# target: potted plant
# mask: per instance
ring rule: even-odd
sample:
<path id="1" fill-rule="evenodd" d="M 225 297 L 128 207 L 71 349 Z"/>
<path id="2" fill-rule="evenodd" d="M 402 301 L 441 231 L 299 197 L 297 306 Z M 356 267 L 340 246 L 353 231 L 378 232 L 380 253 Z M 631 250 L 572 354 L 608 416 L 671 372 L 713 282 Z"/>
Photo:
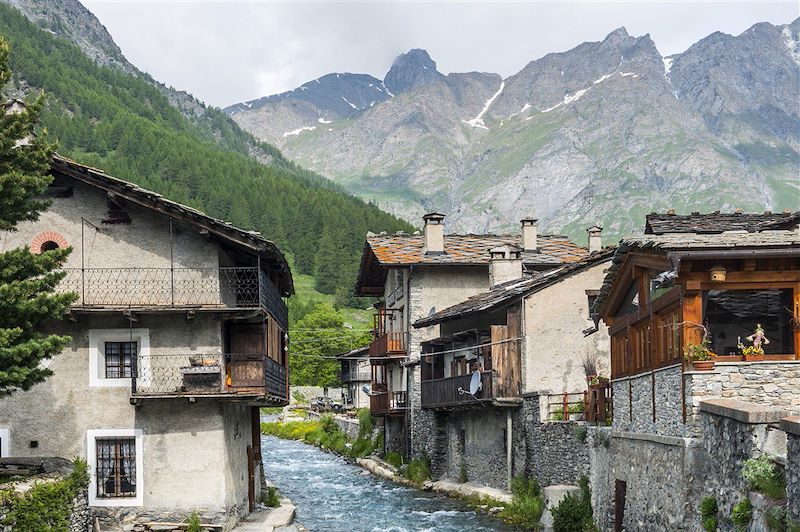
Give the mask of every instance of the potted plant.
<path id="1" fill-rule="evenodd" d="M 695 370 L 700 371 L 709 371 L 713 369 L 716 355 L 710 348 L 708 340 L 704 339 L 700 344 L 690 344 L 686 347 L 685 354 L 685 359 L 691 363 Z"/>
<path id="2" fill-rule="evenodd" d="M 609 378 L 599 375 L 592 375 L 588 381 L 590 387 L 603 387 L 607 386 Z"/>
<path id="3" fill-rule="evenodd" d="M 745 361 L 763 361 L 765 358 L 765 352 L 762 346 L 770 343 L 769 339 L 765 336 L 764 330 L 760 323 L 756 325 L 756 331 L 745 339 L 753 343 L 749 346 L 743 345 L 739 338 L 738 346 L 742 353 Z"/>

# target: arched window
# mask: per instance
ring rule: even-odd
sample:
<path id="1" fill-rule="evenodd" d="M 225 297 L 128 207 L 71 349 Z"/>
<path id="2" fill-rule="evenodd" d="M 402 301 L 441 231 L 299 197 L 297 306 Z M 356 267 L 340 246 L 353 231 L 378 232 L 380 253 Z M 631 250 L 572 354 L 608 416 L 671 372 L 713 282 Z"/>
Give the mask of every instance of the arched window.
<path id="1" fill-rule="evenodd" d="M 50 240 L 43 242 L 40 248 L 40 252 L 42 252 L 51 251 L 59 248 L 59 244 L 57 242 Z"/>
<path id="2" fill-rule="evenodd" d="M 45 231 L 38 234 L 32 239 L 29 247 L 32 253 L 38 254 L 47 251 L 51 251 L 56 249 L 69 247 L 69 245 L 63 235 L 55 231 Z"/>

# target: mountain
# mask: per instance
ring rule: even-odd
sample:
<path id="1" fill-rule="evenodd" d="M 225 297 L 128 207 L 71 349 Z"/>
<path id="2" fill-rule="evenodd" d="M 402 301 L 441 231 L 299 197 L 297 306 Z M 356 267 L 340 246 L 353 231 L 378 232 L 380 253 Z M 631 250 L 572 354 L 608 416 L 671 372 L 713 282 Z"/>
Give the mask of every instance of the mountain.
<path id="1" fill-rule="evenodd" d="M 75 0 L 57 2 L 14 0 L 32 20 L 3 0 L 0 4 L 0 36 L 11 43 L 11 66 L 15 74 L 10 86 L 0 87 L 3 94 L 24 95 L 44 90 L 47 97 L 41 123 L 58 142 L 60 153 L 199 209 L 215 217 L 228 220 L 241 227 L 258 230 L 292 255 L 296 272 L 316 275 L 316 287 L 327 293 L 353 286 L 365 232 L 411 230 L 412 226 L 345 192 L 340 186 L 287 160 L 275 147 L 255 139 L 218 109 L 208 108 L 189 95 L 166 88 L 129 64 L 95 17 Z M 196 112 L 190 112 L 184 102 L 197 101 Z"/>
<path id="2" fill-rule="evenodd" d="M 432 208 L 449 213 L 449 229 L 478 231 L 508 229 L 525 215 L 536 215 L 545 228 L 583 239 L 585 227 L 599 222 L 614 237 L 639 229 L 643 216 L 654 210 L 777 210 L 800 207 L 800 42 L 800 19 L 786 25 L 757 24 L 737 37 L 715 32 L 676 56 L 663 57 L 649 35 L 634 37 L 621 27 L 599 42 L 586 42 L 566 52 L 546 54 L 506 79 L 496 74 L 471 72 L 442 75 L 425 50 L 413 50 L 398 57 L 382 82 L 370 76 L 362 80 L 376 95 L 355 102 L 357 74 L 340 74 L 347 80 L 335 85 L 325 76 L 286 93 L 232 106 L 223 110 L 256 137 L 273 143 L 299 163 L 332 178 L 354 192 L 411 221 Z M 338 102 L 353 102 L 349 108 Z"/>

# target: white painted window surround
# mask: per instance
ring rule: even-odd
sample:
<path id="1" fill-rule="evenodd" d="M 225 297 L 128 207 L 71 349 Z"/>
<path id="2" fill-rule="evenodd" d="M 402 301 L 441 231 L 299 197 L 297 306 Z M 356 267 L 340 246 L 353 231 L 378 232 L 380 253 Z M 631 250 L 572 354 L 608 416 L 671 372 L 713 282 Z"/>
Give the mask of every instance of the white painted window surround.
<path id="1" fill-rule="evenodd" d="M 89 494 L 89 506 L 104 507 L 127 506 L 143 506 L 144 481 L 143 476 L 143 430 L 132 429 L 87 429 L 87 460 L 90 475 Z M 96 439 L 110 437 L 135 437 L 136 497 L 102 498 L 97 498 L 97 479 L 96 475 L 97 465 L 97 458 Z"/>
<path id="2" fill-rule="evenodd" d="M 150 345 L 149 329 L 143 328 L 136 329 L 92 329 L 88 330 L 89 344 L 89 387 L 123 387 L 131 385 L 131 378 L 105 378 L 105 342 L 111 341 L 118 342 L 136 341 L 138 349 L 137 357 L 149 362 Z"/>
<path id="3" fill-rule="evenodd" d="M 11 456 L 10 451 L 10 427 L 0 427 L 0 457 L 7 457 Z"/>

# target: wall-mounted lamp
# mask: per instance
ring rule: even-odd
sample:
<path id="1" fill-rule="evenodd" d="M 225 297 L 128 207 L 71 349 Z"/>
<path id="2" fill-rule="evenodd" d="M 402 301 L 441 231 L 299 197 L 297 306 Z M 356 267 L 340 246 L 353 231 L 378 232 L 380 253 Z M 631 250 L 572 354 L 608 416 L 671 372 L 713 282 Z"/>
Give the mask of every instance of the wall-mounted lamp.
<path id="1" fill-rule="evenodd" d="M 719 263 L 715 265 L 710 269 L 710 280 L 713 282 L 723 282 L 726 280 L 726 276 L 727 270 Z"/>

